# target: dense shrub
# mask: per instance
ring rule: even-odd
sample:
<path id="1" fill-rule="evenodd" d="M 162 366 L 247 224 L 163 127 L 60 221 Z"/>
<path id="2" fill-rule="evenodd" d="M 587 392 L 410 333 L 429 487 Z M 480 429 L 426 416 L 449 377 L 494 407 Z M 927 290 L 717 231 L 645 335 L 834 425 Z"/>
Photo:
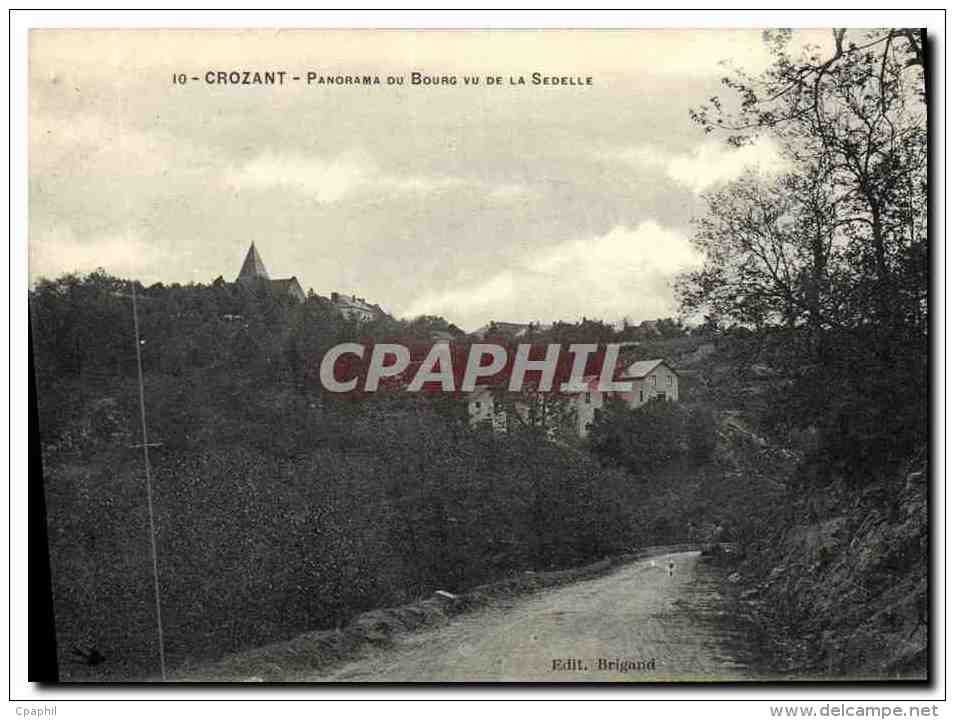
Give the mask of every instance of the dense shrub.
<path id="1" fill-rule="evenodd" d="M 168 665 L 212 657 L 315 629 L 339 626 L 364 610 L 431 594 L 437 589 L 456 591 L 526 570 L 569 567 L 627 549 L 634 540 L 632 478 L 600 465 L 581 451 L 547 442 L 535 429 L 504 436 L 469 429 L 460 401 L 443 397 L 411 398 L 385 393 L 366 399 L 326 395 L 303 380 L 308 358 L 334 342 L 357 338 L 356 331 L 315 298 L 295 307 L 227 285 L 139 289 L 144 388 L 150 448 L 160 586 Z M 69 648 L 95 646 L 109 660 L 97 669 L 98 676 L 132 677 L 156 671 L 156 627 L 139 409 L 140 403 L 127 284 L 101 274 L 38 284 L 32 298 L 56 624 L 64 678 L 76 677 L 84 668 L 70 662 Z M 398 334 L 403 325 L 386 317 L 365 332 Z M 428 332 L 420 321 L 411 328 L 418 335 Z"/>
<path id="2" fill-rule="evenodd" d="M 456 591 L 525 569 L 566 567 L 626 549 L 633 534 L 625 504 L 629 477 L 597 466 L 588 456 L 550 444 L 531 434 L 507 436 L 451 429 L 443 418 L 425 408 L 367 407 L 361 409 L 326 407 L 311 419 L 310 433 L 295 434 L 302 420 L 291 413 L 261 426 L 251 412 L 239 417 L 221 414 L 204 420 L 205 442 L 158 447 L 152 454 L 158 549 L 166 635 L 171 662 L 211 656 L 312 629 L 337 626 L 362 610 L 428 594 L 440 588 Z M 80 456 L 57 454 L 47 465 L 47 490 L 58 631 L 64 645 L 95 642 L 101 650 L 144 670 L 154 658 L 150 561 L 142 462 L 139 453 L 91 439 L 97 449 Z M 250 409 L 262 406 L 267 390 L 245 394 Z M 258 443 L 255 435 L 265 427 L 278 444 Z M 190 438 L 200 429 L 198 421 L 181 434 Z M 209 435 L 208 422 L 223 430 Z"/>
<path id="3" fill-rule="evenodd" d="M 701 464 L 709 460 L 716 446 L 716 422 L 712 411 L 706 407 L 653 400 L 633 410 L 621 401 L 609 403 L 594 425 L 589 438 L 589 448 L 595 455 L 625 468 L 638 477 L 647 477 L 676 462 Z"/>

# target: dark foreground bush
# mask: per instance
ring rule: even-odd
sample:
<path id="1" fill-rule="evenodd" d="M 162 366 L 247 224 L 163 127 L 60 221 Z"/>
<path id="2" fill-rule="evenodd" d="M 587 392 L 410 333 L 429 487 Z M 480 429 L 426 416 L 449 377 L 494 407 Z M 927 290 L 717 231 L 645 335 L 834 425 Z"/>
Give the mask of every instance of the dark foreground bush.
<path id="1" fill-rule="evenodd" d="M 589 448 L 596 456 L 625 468 L 638 477 L 646 478 L 677 461 L 697 465 L 707 462 L 715 450 L 717 438 L 717 429 L 712 410 L 706 407 L 654 400 L 632 410 L 623 402 L 610 402 L 593 426 L 589 439 Z"/>
<path id="2" fill-rule="evenodd" d="M 584 454 L 554 445 L 531 433 L 506 436 L 471 431 L 433 412 L 427 404 L 372 400 L 356 407 L 304 402 L 300 394 L 222 384 L 205 398 L 200 416 L 178 413 L 177 443 L 152 450 L 159 572 L 167 657 L 170 667 L 294 636 L 303 631 L 337 627 L 367 609 L 406 602 L 441 589 L 456 592 L 521 571 L 573 567 L 627 548 L 633 533 L 626 505 L 633 496 L 626 475 L 602 468 Z M 155 614 L 142 455 L 129 447 L 132 438 L 80 436 L 81 450 L 48 452 L 46 479 L 57 629 L 61 648 L 95 646 L 108 660 L 95 669 L 96 677 L 140 675 L 153 671 L 157 656 Z M 135 419 L 135 402 L 109 404 L 119 427 Z M 63 657 L 65 677 L 81 677 L 90 670 Z M 161 376 L 150 376 L 147 388 L 165 382 Z M 157 413 L 156 427 L 164 432 L 164 413 Z M 242 406 L 228 399 L 241 389 Z"/>

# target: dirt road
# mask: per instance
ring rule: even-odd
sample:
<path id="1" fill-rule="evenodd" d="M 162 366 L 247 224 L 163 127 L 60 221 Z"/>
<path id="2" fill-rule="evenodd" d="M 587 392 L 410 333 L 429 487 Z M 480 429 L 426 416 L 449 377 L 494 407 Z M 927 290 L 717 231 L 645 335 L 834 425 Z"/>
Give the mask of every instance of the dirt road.
<path id="1" fill-rule="evenodd" d="M 654 557 L 627 565 L 609 575 L 517 599 L 508 606 L 489 608 L 459 617 L 443 627 L 398 638 L 394 647 L 347 664 L 329 674 L 301 679 L 320 682 L 483 681 L 560 682 L 591 681 L 701 681 L 754 679 L 738 659 L 745 634 L 720 617 L 715 602 L 716 573 L 700 562 L 698 551 Z M 671 578 L 665 565 L 672 559 L 675 571 Z"/>

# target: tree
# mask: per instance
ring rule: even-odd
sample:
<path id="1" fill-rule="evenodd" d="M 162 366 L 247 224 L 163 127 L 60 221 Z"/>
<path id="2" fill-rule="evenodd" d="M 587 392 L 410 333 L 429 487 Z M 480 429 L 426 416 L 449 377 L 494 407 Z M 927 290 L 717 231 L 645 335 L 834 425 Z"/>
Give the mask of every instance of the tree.
<path id="1" fill-rule="evenodd" d="M 763 75 L 754 78 L 740 71 L 722 81 L 739 96 L 738 111 L 728 110 L 719 96 L 690 114 L 706 131 L 727 130 L 729 143 L 739 146 L 763 135 L 771 137 L 792 170 L 788 182 L 802 188 L 800 196 L 788 204 L 790 213 L 798 206 L 802 229 L 817 240 L 815 260 L 822 262 L 822 246 L 836 247 L 851 269 L 856 292 L 851 295 L 852 312 L 880 323 L 887 332 L 892 326 L 899 288 L 898 275 L 910 248 L 924 241 L 926 229 L 926 181 L 927 149 L 923 39 L 920 33 L 906 28 L 867 32 L 853 40 L 844 28 L 833 30 L 833 51 L 827 59 L 818 47 L 806 47 L 798 59 L 793 59 L 787 47 L 792 34 L 783 30 L 766 34 L 775 62 Z M 822 278 L 810 272 L 804 277 L 821 283 Z M 880 335 L 884 343 L 893 342 L 888 332 Z M 809 185 L 799 184 L 798 175 L 809 179 Z"/>
<path id="2" fill-rule="evenodd" d="M 754 77 L 740 71 L 722 81 L 738 101 L 733 109 L 726 97 L 716 96 L 690 114 L 708 132 L 723 132 L 731 145 L 743 145 L 761 137 L 770 138 L 787 170 L 776 177 L 752 173 L 706 196 L 707 214 L 698 221 L 695 242 L 706 258 L 702 270 L 682 276 L 677 287 L 684 309 L 752 330 L 790 384 L 774 408 L 777 417 L 789 415 L 805 425 L 823 428 L 832 459 L 853 457 L 871 465 L 908 452 L 925 434 L 928 281 L 926 257 L 927 201 L 927 148 L 923 35 L 905 28 L 863 32 L 834 29 L 832 52 L 809 46 L 796 59 L 787 48 L 792 33 L 777 30 L 765 36 L 775 61 L 765 73 Z"/>
<path id="3" fill-rule="evenodd" d="M 663 339 L 682 337 L 686 334 L 686 330 L 681 319 L 669 318 L 661 318 L 656 321 L 656 328 L 660 335 Z"/>
<path id="4" fill-rule="evenodd" d="M 639 477 L 648 477 L 680 456 L 683 442 L 683 417 L 681 409 L 675 404 L 660 400 L 653 400 L 635 409 L 629 408 L 622 400 L 612 400 L 606 404 L 603 411 L 591 427 L 589 438 L 589 447 L 596 455 L 620 465 Z"/>

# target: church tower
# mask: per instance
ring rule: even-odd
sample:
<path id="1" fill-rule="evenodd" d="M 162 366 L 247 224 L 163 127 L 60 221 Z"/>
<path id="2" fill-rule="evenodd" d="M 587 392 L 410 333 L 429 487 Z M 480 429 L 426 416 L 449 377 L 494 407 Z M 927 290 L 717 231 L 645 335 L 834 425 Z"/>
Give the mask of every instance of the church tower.
<path id="1" fill-rule="evenodd" d="M 236 282 L 248 288 L 263 286 L 271 290 L 274 295 L 284 297 L 289 297 L 298 302 L 306 301 L 306 296 L 295 276 L 288 278 L 271 279 L 253 241 L 250 246 L 237 278 Z"/>
<path id="2" fill-rule="evenodd" d="M 249 251 L 245 256 L 245 262 L 242 263 L 242 268 L 239 272 L 238 282 L 255 278 L 269 279 L 269 271 L 265 269 L 265 264 L 259 255 L 259 251 L 255 249 L 255 242 L 249 246 Z"/>
<path id="3" fill-rule="evenodd" d="M 246 281 L 259 278 L 268 280 L 269 276 L 264 264 L 253 242 L 250 247 L 243 263 L 237 279 L 238 282 Z"/>

